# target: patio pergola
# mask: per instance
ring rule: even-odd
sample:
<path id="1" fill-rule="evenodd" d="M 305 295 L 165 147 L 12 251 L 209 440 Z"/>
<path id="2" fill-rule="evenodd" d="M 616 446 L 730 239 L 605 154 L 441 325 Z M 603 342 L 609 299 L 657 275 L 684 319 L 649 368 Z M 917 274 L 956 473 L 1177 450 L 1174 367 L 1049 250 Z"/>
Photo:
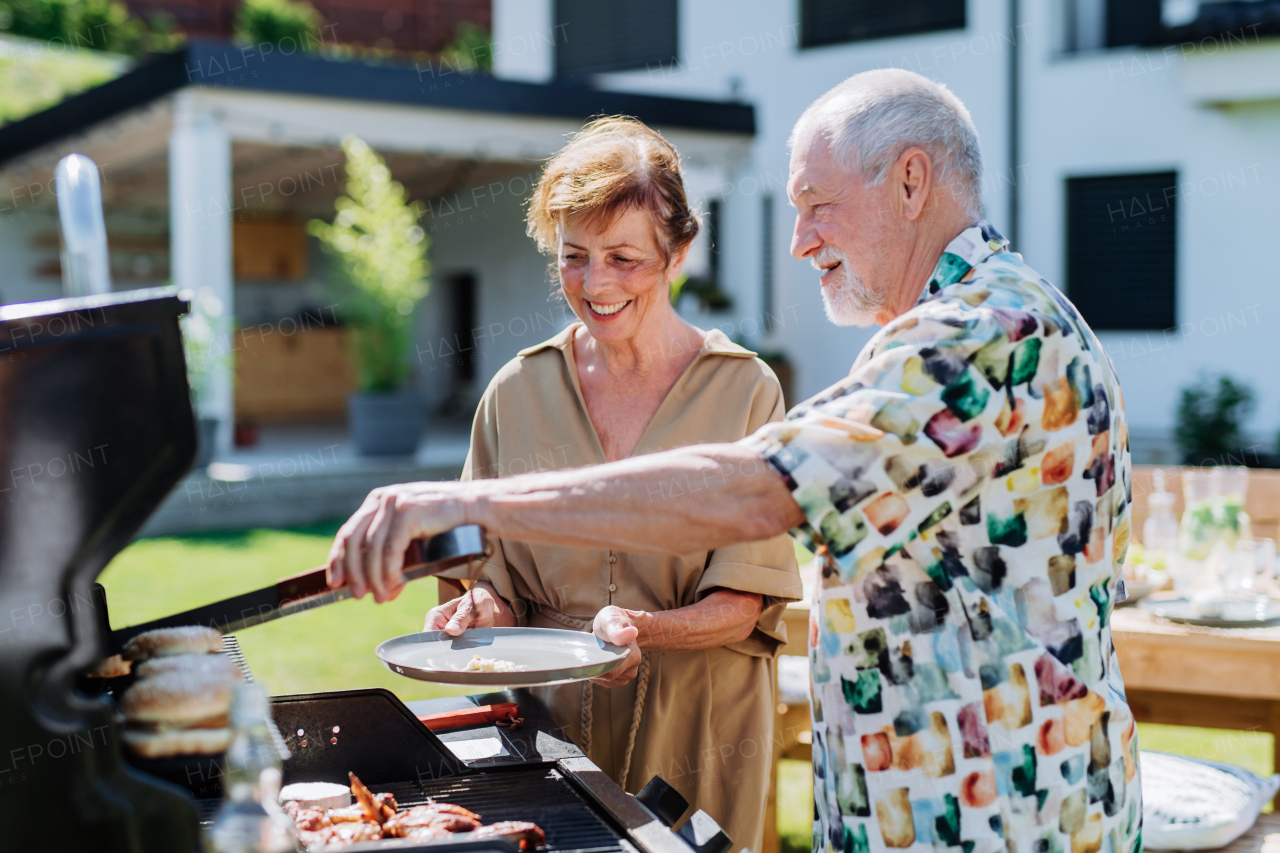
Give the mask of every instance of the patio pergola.
<path id="1" fill-rule="evenodd" d="M 215 296 L 233 317 L 236 306 L 232 261 L 233 217 L 245 215 L 329 216 L 343 187 L 341 138 L 355 133 L 386 157 L 393 175 L 416 197 L 436 207 L 532 170 L 589 117 L 604 114 L 632 114 L 664 132 L 707 183 L 726 180 L 748 157 L 756 120 L 750 105 L 596 91 L 582 87 L 518 83 L 439 66 L 370 63 L 195 40 L 178 52 L 145 62 L 117 79 L 0 129 L 0 189 L 18 204 L 48 211 L 53 206 L 53 170 L 61 157 L 76 150 L 93 158 L 104 171 L 104 205 L 111 211 L 149 211 L 161 226 L 152 237 L 109 234 L 109 240 L 167 241 L 170 281 L 182 288 Z M 231 365 L 221 365 L 213 381 L 208 413 L 220 419 L 219 449 L 230 449 L 234 413 Z M 153 280 L 165 278 L 163 267 L 150 269 Z"/>

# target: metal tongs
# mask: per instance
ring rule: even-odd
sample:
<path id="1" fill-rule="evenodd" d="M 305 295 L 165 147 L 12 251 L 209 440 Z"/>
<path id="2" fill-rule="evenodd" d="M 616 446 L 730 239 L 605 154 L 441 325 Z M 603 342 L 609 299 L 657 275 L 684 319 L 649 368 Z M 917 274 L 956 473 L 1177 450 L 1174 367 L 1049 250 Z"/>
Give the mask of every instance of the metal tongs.
<path id="1" fill-rule="evenodd" d="M 271 586 L 238 595 L 177 614 L 110 632 L 112 652 L 117 654 L 129 639 L 141 633 L 158 628 L 197 625 L 211 627 L 225 634 L 293 614 L 313 609 L 353 597 L 348 586 L 330 589 L 327 584 L 325 567 L 318 567 L 302 573 L 283 578 Z M 403 578 L 406 582 L 437 574 L 488 556 L 482 529 L 477 525 L 464 525 L 425 540 L 413 540 L 405 555 Z"/>

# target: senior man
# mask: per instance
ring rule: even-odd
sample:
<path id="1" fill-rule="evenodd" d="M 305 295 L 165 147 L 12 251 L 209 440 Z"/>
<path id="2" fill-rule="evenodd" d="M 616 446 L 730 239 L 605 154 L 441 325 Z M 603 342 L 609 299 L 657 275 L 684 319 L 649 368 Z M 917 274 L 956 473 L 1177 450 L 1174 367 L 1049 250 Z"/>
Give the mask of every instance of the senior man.
<path id="1" fill-rule="evenodd" d="M 931 844 L 970 853 L 1138 853 L 1141 817 L 1135 723 L 1126 703 L 1107 619 L 1124 592 L 1120 569 L 1130 532 L 1130 459 L 1119 385 L 1102 347 L 1066 297 L 1025 264 L 979 213 L 981 162 L 976 132 L 965 106 L 944 87 L 909 71 L 880 70 L 851 77 L 810 106 L 794 129 L 788 194 L 798 211 L 791 252 L 819 268 L 827 316 L 838 325 L 882 324 L 846 378 L 741 443 L 684 448 L 597 467 L 467 483 L 419 483 L 376 490 L 340 531 L 330 557 L 330 581 L 391 598 L 399 589 L 402 556 L 410 540 L 472 522 L 503 538 L 683 554 L 790 531 L 822 559 L 810 624 L 816 848 L 851 853 Z M 647 626 L 649 614 L 608 608 L 596 618 L 596 634 L 626 646 Z M 605 683 L 620 683 L 635 673 L 638 650 L 630 663 Z"/>

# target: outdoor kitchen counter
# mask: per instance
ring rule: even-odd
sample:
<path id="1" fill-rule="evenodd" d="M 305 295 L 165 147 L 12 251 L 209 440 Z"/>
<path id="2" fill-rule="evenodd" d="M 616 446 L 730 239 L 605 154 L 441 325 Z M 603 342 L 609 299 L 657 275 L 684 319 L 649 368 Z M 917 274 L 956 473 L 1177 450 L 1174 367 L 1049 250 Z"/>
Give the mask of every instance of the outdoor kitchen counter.
<path id="1" fill-rule="evenodd" d="M 562 759 L 583 757 L 583 753 L 571 742 L 551 719 L 542 703 L 527 690 L 520 689 L 480 695 L 450 697 L 406 702 L 406 706 L 416 715 L 422 716 L 472 708 L 485 705 L 508 703 L 517 703 L 524 723 L 515 727 L 500 727 L 496 725 L 469 726 L 435 732 L 446 745 L 467 742 L 479 745 L 496 740 L 508 754 L 482 758 L 467 757 L 483 753 L 483 748 L 469 754 L 464 748 L 459 756 L 468 766 L 480 768 L 535 761 L 556 761 Z M 456 753 L 459 747 L 450 746 Z"/>

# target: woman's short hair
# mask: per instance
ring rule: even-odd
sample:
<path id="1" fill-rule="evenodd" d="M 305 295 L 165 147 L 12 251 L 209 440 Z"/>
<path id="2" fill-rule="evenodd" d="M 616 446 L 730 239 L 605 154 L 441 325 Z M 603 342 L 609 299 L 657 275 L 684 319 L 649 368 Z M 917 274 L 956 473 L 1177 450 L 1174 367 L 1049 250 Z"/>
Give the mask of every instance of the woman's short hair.
<path id="1" fill-rule="evenodd" d="M 698 233 L 700 222 L 690 208 L 683 183 L 678 152 L 662 136 L 638 120 L 627 116 L 610 116 L 591 121 L 548 161 L 528 203 L 527 231 L 542 252 L 555 255 L 559 250 L 559 229 L 565 220 L 582 218 L 597 219 L 606 226 L 631 207 L 647 211 L 654 217 L 658 240 L 666 259 L 689 245 Z"/>

